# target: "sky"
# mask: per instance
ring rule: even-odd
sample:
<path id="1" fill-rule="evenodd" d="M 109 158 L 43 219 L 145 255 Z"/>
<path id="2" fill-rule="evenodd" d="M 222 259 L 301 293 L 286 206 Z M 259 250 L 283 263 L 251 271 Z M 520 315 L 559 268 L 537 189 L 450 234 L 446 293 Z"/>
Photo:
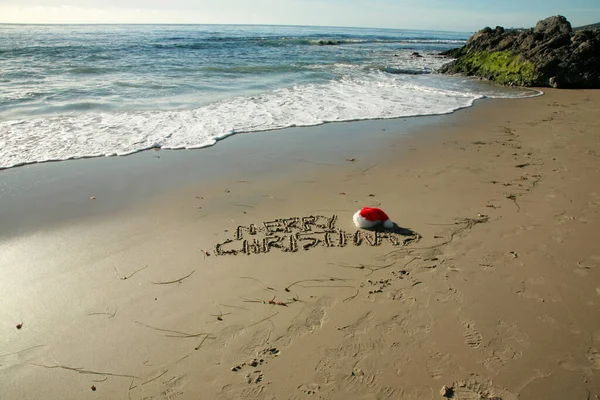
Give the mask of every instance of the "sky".
<path id="1" fill-rule="evenodd" d="M 0 0 L 0 23 L 165 23 L 188 24 L 259 24 L 364 27 L 443 30 L 466 32 L 476 31 L 486 26 L 531 27 L 539 20 L 552 15 L 564 15 L 575 26 L 600 22 L 600 0 L 162 0 Z"/>

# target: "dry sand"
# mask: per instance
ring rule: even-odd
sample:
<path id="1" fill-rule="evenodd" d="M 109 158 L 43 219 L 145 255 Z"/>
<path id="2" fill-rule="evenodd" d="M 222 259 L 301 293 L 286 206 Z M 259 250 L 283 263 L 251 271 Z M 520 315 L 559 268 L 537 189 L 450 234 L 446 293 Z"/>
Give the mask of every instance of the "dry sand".
<path id="1" fill-rule="evenodd" d="M 491 100 L 438 120 L 414 135 L 381 138 L 376 152 L 347 154 L 333 166 L 310 162 L 279 175 L 242 174 L 235 179 L 175 189 L 134 208 L 27 231 L 1 241 L 0 321 L 0 399 L 443 399 L 600 399 L 600 147 L 600 91 L 548 91 L 545 96 L 524 100 Z M 365 205 L 382 207 L 403 230 L 377 238 L 367 237 L 357 246 L 351 215 Z M 216 254 L 215 245 L 229 240 L 220 250 L 238 250 L 237 254 Z M 241 228 L 252 224 L 259 228 L 254 235 Z M 89 193 L 98 197 L 89 203 L 103 202 L 102 193 Z M 272 244 L 266 254 L 262 240 Z"/>

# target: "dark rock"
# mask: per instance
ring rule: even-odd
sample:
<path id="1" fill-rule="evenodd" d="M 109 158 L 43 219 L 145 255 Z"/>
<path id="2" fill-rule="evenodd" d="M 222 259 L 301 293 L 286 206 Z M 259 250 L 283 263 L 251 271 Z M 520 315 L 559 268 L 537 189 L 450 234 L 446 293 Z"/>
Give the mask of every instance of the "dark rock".
<path id="1" fill-rule="evenodd" d="M 339 45 L 340 43 L 341 42 L 336 40 L 320 39 L 322 40 L 318 40 L 316 43 L 321 46 L 328 46 Z"/>
<path id="2" fill-rule="evenodd" d="M 538 22 L 533 30 L 534 34 L 540 34 L 545 36 L 562 35 L 567 35 L 572 33 L 572 28 L 570 24 L 565 17 L 561 16 L 553 16 Z"/>
<path id="3" fill-rule="evenodd" d="M 414 52 L 410 55 L 413 57 L 418 58 L 422 58 L 423 56 L 417 52 Z"/>
<path id="4" fill-rule="evenodd" d="M 578 30 L 574 32 L 569 22 L 563 16 L 554 16 L 538 22 L 533 29 L 505 29 L 501 27 L 492 28 L 487 27 L 474 34 L 462 48 L 450 50 L 442 54 L 456 59 L 442 67 L 441 73 L 456 73 L 483 78 L 505 85 L 534 86 L 548 86 L 564 88 L 600 88 L 600 30 Z"/>

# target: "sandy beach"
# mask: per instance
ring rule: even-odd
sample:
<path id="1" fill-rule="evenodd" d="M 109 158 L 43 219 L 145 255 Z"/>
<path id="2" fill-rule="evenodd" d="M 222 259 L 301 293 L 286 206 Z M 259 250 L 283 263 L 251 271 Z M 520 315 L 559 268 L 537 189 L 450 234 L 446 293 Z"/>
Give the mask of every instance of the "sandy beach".
<path id="1" fill-rule="evenodd" d="M 600 399 L 600 121 L 600 92 L 544 90 L 546 95 L 527 99 L 489 99 L 450 115 L 427 118 L 337 124 L 234 136 L 209 149 L 193 151 L 149 151 L 127 157 L 79 160 L 0 170 L 0 306 L 0 399 L 466 399 Z M 390 232 L 357 232 L 351 216 L 363 206 L 380 206 L 400 228 Z"/>

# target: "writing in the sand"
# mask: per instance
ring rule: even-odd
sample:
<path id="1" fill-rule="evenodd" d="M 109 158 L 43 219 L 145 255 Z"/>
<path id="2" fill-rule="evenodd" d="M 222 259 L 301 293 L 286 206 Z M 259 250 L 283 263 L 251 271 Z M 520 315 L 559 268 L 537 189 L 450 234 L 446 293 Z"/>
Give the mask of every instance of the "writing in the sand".
<path id="1" fill-rule="evenodd" d="M 370 231 L 358 230 L 354 232 L 347 232 L 334 226 L 338 218 L 335 214 L 330 217 L 320 216 L 314 216 L 283 218 L 264 222 L 260 225 L 238 226 L 233 235 L 233 239 L 228 239 L 215 246 L 215 255 L 221 255 L 254 254 L 267 253 L 274 249 L 284 252 L 295 252 L 300 249 L 309 250 L 318 246 L 329 247 L 344 247 L 349 243 L 358 246 L 365 244 L 371 246 L 377 246 L 385 242 L 389 243 L 394 246 L 404 245 L 416 239 L 390 231 Z"/>

